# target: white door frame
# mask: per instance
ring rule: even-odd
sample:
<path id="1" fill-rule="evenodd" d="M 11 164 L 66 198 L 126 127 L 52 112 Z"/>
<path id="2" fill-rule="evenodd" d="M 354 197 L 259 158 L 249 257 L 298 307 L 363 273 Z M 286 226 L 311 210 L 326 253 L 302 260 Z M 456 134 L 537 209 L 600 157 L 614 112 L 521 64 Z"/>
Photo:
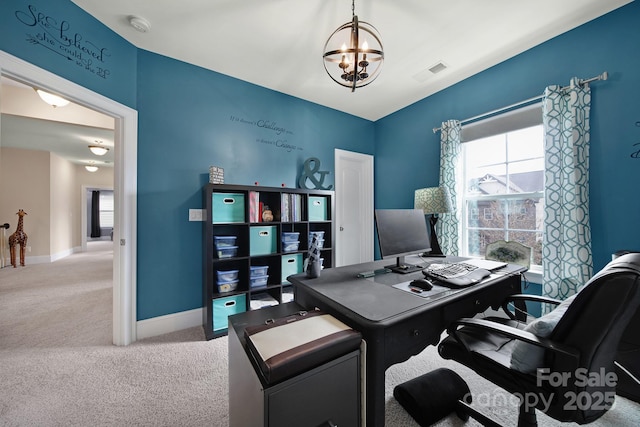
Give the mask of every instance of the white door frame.
<path id="1" fill-rule="evenodd" d="M 335 178 L 335 191 L 337 204 L 341 200 L 340 193 L 342 190 L 339 184 L 339 177 L 341 176 L 342 162 L 342 158 L 349 158 L 366 165 L 368 179 L 362 181 L 362 187 L 359 192 L 360 196 L 358 202 L 366 209 L 363 209 L 364 215 L 360 222 L 361 227 L 362 245 L 361 257 L 366 259 L 361 262 L 374 261 L 374 238 L 373 234 L 374 222 L 374 172 L 373 167 L 374 157 L 370 155 L 338 149 L 334 149 Z M 336 241 L 336 264 L 340 267 L 341 253 L 341 247 L 340 228 L 344 220 L 340 215 L 340 209 L 336 208 L 336 219 L 334 228 L 337 234 Z"/>
<path id="2" fill-rule="evenodd" d="M 136 240 L 137 184 L 137 141 L 138 119 L 137 111 L 60 77 L 48 71 L 33 65 L 0 50 L 0 74 L 30 85 L 57 93 L 76 103 L 98 111 L 115 119 L 114 139 L 115 143 L 114 152 L 114 207 L 116 215 L 114 219 L 113 294 L 113 344 L 118 345 L 128 345 L 136 340 L 136 268 L 137 244 Z M 3 96 L 0 92 L 0 103 Z"/>

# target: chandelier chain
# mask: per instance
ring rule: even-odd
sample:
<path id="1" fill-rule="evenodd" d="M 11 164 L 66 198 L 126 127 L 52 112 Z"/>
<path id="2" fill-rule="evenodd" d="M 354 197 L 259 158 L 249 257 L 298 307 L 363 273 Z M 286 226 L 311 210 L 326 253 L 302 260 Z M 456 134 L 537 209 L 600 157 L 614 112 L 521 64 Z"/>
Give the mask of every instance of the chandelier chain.
<path id="1" fill-rule="evenodd" d="M 355 0 L 352 0 L 352 19 L 355 15 Z"/>

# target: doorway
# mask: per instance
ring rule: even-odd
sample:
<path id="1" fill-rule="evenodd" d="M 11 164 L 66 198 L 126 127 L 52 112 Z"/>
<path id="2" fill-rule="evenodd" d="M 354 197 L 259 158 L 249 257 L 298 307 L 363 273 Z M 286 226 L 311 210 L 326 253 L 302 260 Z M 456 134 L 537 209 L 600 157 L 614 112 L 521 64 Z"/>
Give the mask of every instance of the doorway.
<path id="1" fill-rule="evenodd" d="M 374 188 L 373 177 L 373 156 L 336 149 L 335 154 L 336 186 L 335 192 L 336 196 L 336 267 L 373 261 L 374 257 L 373 217 L 374 209 L 373 192 Z"/>
<path id="2" fill-rule="evenodd" d="M 137 154 L 137 112 L 132 109 L 4 52 L 0 50 L 0 74 L 15 80 L 56 93 L 78 104 L 110 116 L 115 119 L 114 142 L 114 199 L 115 203 L 113 263 L 113 344 L 118 345 L 127 345 L 136 340 L 136 236 Z M 0 92 L 0 104 L 3 96 Z"/>

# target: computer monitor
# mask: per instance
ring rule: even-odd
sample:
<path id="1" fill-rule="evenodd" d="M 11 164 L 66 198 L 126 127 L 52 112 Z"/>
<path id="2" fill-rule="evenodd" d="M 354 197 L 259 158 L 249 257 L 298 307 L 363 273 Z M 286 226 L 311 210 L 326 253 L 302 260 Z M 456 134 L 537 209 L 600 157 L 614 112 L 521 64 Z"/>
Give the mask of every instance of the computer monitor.
<path id="1" fill-rule="evenodd" d="M 399 273 L 409 273 L 422 269 L 422 267 L 405 263 L 405 256 L 418 253 L 431 251 L 430 237 L 423 211 L 418 209 L 375 209 L 375 217 L 380 251 L 383 259 L 396 257 L 396 264 L 385 267 Z"/>

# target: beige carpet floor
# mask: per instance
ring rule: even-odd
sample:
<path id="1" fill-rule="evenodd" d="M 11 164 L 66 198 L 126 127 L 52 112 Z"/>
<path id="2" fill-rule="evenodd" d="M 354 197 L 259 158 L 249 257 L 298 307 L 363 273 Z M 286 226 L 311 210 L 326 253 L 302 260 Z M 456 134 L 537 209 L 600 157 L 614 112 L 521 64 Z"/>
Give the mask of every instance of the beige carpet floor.
<path id="1" fill-rule="evenodd" d="M 227 367 L 227 337 L 205 342 L 202 328 L 198 327 L 140 341 L 126 347 L 112 346 L 112 242 L 90 243 L 88 252 L 75 254 L 50 264 L 28 265 L 24 267 L 0 269 L 0 426 L 228 426 Z M 503 425 L 516 425 L 517 408 L 510 396 L 457 363 L 441 360 L 432 347 L 404 363 L 393 366 L 387 372 L 386 397 L 386 425 L 393 427 L 413 427 L 418 426 L 391 396 L 395 385 L 440 367 L 451 367 L 469 383 L 476 406 L 498 418 Z M 640 417 L 640 405 L 619 397 L 613 409 L 592 426 L 636 426 Z M 453 415 L 439 422 L 438 426 L 478 426 L 474 421 L 464 423 Z M 563 425 L 539 414 L 539 424 L 543 427 Z"/>

